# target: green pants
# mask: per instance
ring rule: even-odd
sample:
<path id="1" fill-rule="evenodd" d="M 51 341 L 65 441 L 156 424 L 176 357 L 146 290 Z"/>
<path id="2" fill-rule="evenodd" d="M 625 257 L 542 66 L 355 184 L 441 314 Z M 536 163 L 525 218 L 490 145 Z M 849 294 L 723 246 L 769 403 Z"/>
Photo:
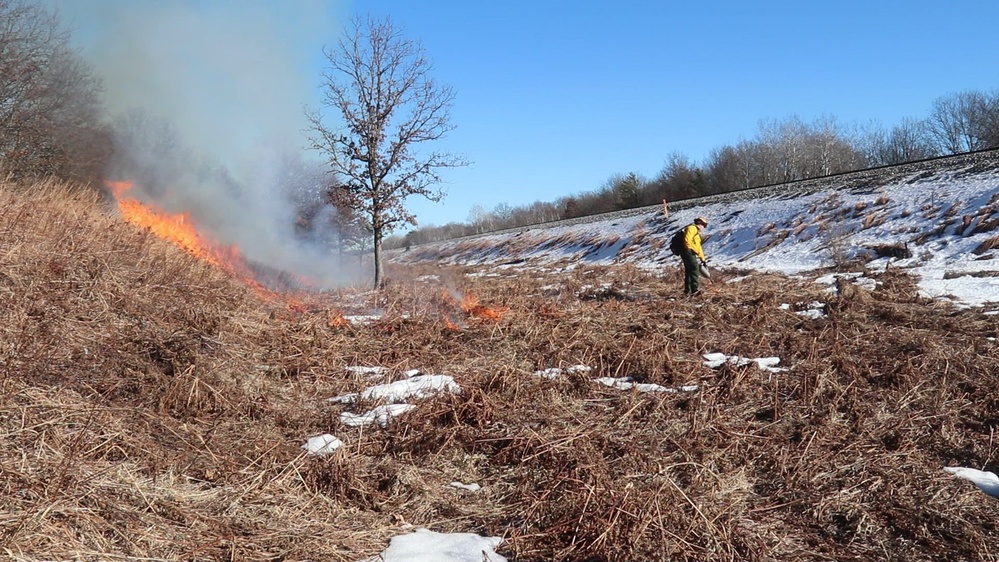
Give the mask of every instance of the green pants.
<path id="1" fill-rule="evenodd" d="M 681 258 L 683 262 L 684 270 L 684 294 L 694 294 L 698 292 L 699 288 L 700 273 L 699 270 L 700 258 L 693 252 L 688 250 L 681 253 Z"/>

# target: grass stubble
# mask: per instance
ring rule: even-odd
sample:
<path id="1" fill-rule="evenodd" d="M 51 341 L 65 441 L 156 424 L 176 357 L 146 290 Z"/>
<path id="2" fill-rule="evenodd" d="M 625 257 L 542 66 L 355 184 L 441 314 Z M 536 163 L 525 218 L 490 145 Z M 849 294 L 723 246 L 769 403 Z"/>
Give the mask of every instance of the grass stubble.
<path id="1" fill-rule="evenodd" d="M 440 532 L 472 532 L 504 538 L 500 553 L 516 561 L 996 560 L 999 556 L 994 501 L 940 470 L 946 464 L 998 469 L 995 429 L 999 423 L 998 318 L 921 298 L 912 280 L 897 271 L 881 273 L 875 291 L 842 282 L 834 293 L 810 281 L 766 274 L 719 270 L 701 297 L 683 298 L 675 266 L 651 273 L 630 266 L 477 270 L 423 266 L 390 268 L 390 284 L 378 293 L 349 288 L 310 295 L 304 308 L 261 297 L 231 276 L 118 219 L 96 195 L 51 183 L 0 188 L 0 346 L 0 551 L 13 560 L 360 560 L 383 551 L 390 537 L 420 525 Z M 386 426 L 345 427 L 331 398 L 373 384 L 347 366 L 384 366 L 395 380 L 409 370 L 454 376 L 463 392 L 430 398 Z M 700 354 L 717 351 L 749 358 L 778 356 L 787 372 L 770 372 L 751 365 L 706 368 Z M 698 385 L 696 392 L 643 393 L 593 383 L 595 377 L 625 377 L 669 387 Z M 308 457 L 300 447 L 308 436 L 329 432 L 346 443 L 331 457 Z M 474 295 L 482 305 L 508 308 L 498 322 L 468 317 L 456 303 L 455 295 Z M 381 320 L 364 325 L 330 320 L 380 310 Z M 537 369 L 591 366 L 550 379 L 532 375 Z M 825 303 L 825 317 L 810 319 L 794 311 L 815 302 Z M 482 485 L 475 493 L 447 485 L 456 481 Z M 361 401 L 352 412 L 378 405 Z"/>

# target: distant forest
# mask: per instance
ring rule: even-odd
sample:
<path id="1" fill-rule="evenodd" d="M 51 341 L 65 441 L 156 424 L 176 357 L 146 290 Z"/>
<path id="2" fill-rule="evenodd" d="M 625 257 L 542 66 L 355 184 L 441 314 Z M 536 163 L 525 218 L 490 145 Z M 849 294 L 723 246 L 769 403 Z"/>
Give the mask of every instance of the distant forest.
<path id="1" fill-rule="evenodd" d="M 808 123 L 796 116 L 761 122 L 754 138 L 715 149 L 703 163 L 695 163 L 681 153 L 664 151 L 664 168 L 651 180 L 630 172 L 614 175 L 596 190 L 520 207 L 500 205 L 493 209 L 475 208 L 466 222 L 421 228 L 386 240 L 386 245 L 398 247 L 636 207 L 749 188 L 934 157 L 999 147 L 999 91 L 985 92 L 972 90 L 945 95 L 935 100 L 924 118 L 909 118 L 896 125 L 840 126 L 832 115 Z M 142 183 L 148 192 L 170 189 L 170 170 L 198 168 L 216 182 L 238 191 L 234 178 L 222 166 L 188 150 L 170 124 L 139 111 L 111 118 L 102 102 L 102 80 L 71 47 L 71 36 L 54 13 L 38 4 L 22 0 L 0 0 L 0 175 L 27 185 L 31 180 L 54 178 L 101 190 L 106 179 L 122 178 Z M 363 223 L 330 196 L 334 184 L 324 166 L 301 155 L 282 155 L 279 161 L 282 192 L 295 210 L 295 229 L 304 238 L 344 251 L 364 249 L 368 237 Z"/>
<path id="2" fill-rule="evenodd" d="M 697 164 L 679 152 L 667 154 L 663 168 L 656 177 L 649 179 L 630 172 L 613 176 L 599 189 L 546 202 L 539 201 L 521 208 L 500 204 L 493 210 L 474 208 L 466 223 L 455 223 L 418 229 L 392 241 L 394 246 L 431 242 L 516 227 L 626 209 L 774 184 L 999 147 L 999 91 L 987 92 L 969 90 L 940 97 L 933 102 L 926 118 L 905 118 L 900 124 L 889 127 L 877 123 L 847 127 L 839 125 L 834 116 L 825 116 L 809 123 L 794 115 L 778 120 L 761 121 L 754 139 L 714 149 L 704 163 Z"/>

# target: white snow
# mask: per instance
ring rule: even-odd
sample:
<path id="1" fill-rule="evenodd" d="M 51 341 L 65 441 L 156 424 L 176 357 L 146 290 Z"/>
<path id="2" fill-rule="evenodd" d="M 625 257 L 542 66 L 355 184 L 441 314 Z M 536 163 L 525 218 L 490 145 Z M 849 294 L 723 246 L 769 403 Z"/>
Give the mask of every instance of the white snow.
<path id="1" fill-rule="evenodd" d="M 622 390 L 629 390 L 633 389 L 639 392 L 662 392 L 666 393 L 693 392 L 700 388 L 696 385 L 685 385 L 677 388 L 665 387 L 657 384 L 647 383 L 634 383 L 630 377 L 621 377 L 617 378 L 607 377 L 600 377 L 593 381 L 607 386 Z"/>
<path id="2" fill-rule="evenodd" d="M 721 353 L 711 353 L 703 354 L 704 364 L 710 368 L 717 368 L 727 363 L 737 366 L 742 366 L 754 363 L 761 369 L 772 372 L 785 372 L 789 369 L 775 366 L 780 363 L 780 358 L 776 357 L 754 358 L 741 357 L 737 355 L 731 356 Z"/>
<path id="3" fill-rule="evenodd" d="M 796 315 L 811 319 L 819 319 L 826 316 L 825 307 L 826 309 L 826 304 L 818 301 L 814 301 L 809 303 L 797 303 L 794 305 L 787 303 L 781 304 L 779 308 L 782 310 L 793 310 Z"/>
<path id="4" fill-rule="evenodd" d="M 377 557 L 366 560 L 365 562 L 506 562 L 506 558 L 496 553 L 494 549 L 502 542 L 499 537 L 484 537 L 469 533 L 440 533 L 420 528 L 408 534 L 396 536 L 391 539 L 388 548 Z"/>
<path id="5" fill-rule="evenodd" d="M 998 235 L 999 231 L 976 227 L 999 219 L 999 207 L 993 199 L 999 191 L 999 170 L 968 172 L 955 168 L 930 173 L 916 172 L 873 188 L 817 191 L 788 197 L 781 194 L 729 202 L 712 202 L 672 212 L 667 219 L 657 205 L 628 216 L 617 216 L 591 222 L 540 226 L 426 245 L 407 253 L 389 254 L 401 262 L 432 259 L 447 264 L 528 270 L 551 266 L 567 272 L 583 264 L 633 264 L 640 268 L 659 271 L 666 265 L 679 268 L 678 259 L 667 250 L 669 235 L 701 214 L 712 219 L 705 233 L 704 247 L 715 273 L 728 268 L 806 276 L 835 290 L 838 277 L 868 289 L 877 289 L 877 280 L 866 274 L 898 269 L 915 276 L 922 296 L 950 301 L 960 308 L 999 303 L 999 249 L 975 253 L 983 244 Z M 866 255 L 865 272 L 811 273 Z M 877 247 L 905 248 L 911 257 L 878 257 Z M 517 266 L 502 265 L 518 259 Z"/>
<path id="6" fill-rule="evenodd" d="M 970 481 L 984 493 L 995 498 L 999 498 L 999 476 L 992 472 L 965 467 L 945 467 L 944 470 L 952 474 L 956 477 Z"/>
<path id="7" fill-rule="evenodd" d="M 369 325 L 378 321 L 383 317 L 380 315 L 347 315 L 342 318 L 352 325 Z"/>
<path id="8" fill-rule="evenodd" d="M 394 403 L 402 402 L 410 398 L 423 398 L 439 392 L 447 392 L 460 393 L 461 390 L 452 377 L 445 375 L 415 375 L 406 379 L 367 388 L 359 394 L 354 393 L 333 397 L 330 401 L 345 403 L 353 403 L 359 398 L 366 400 L 383 400 Z"/>
<path id="9" fill-rule="evenodd" d="M 325 434 L 317 436 L 309 437 L 306 443 L 301 447 L 311 456 L 325 456 L 331 454 L 337 449 L 343 445 L 342 441 L 336 437 L 330 434 Z"/>
<path id="10" fill-rule="evenodd" d="M 581 373 L 587 373 L 592 371 L 592 367 L 585 365 L 575 365 L 565 368 L 548 368 L 535 371 L 534 376 L 551 379 L 555 379 L 564 374 Z"/>
<path id="11" fill-rule="evenodd" d="M 344 412 L 340 414 L 340 420 L 345 425 L 354 427 L 358 426 L 367 425 L 377 422 L 381 427 L 386 427 L 391 418 L 396 417 L 416 408 L 416 405 L 404 404 L 389 404 L 377 407 L 363 414 L 356 414 L 348 412 Z"/>
<path id="12" fill-rule="evenodd" d="M 458 481 L 454 481 L 449 484 L 449 486 L 457 488 L 466 490 L 472 492 L 476 492 L 482 489 L 479 484 L 475 483 L 466 484 Z"/>
<path id="13" fill-rule="evenodd" d="M 345 370 L 349 373 L 365 376 L 373 378 L 384 376 L 389 371 L 388 368 L 380 366 L 347 366 Z"/>
<path id="14" fill-rule="evenodd" d="M 865 274 L 853 272 L 855 273 L 837 273 L 825 275 L 816 278 L 814 282 L 830 286 L 827 291 L 832 292 L 836 291 L 836 284 L 839 279 L 843 279 L 851 282 L 854 284 L 869 290 L 873 290 L 877 288 L 878 282 L 863 275 Z"/>
<path id="15" fill-rule="evenodd" d="M 390 420 L 415 408 L 416 406 L 405 402 L 410 399 L 422 399 L 443 392 L 461 394 L 461 389 L 451 376 L 443 375 L 425 375 L 414 369 L 406 372 L 407 378 L 389 383 L 372 386 L 358 393 L 351 393 L 329 398 L 328 401 L 343 404 L 354 404 L 360 399 L 371 401 L 383 401 L 389 403 L 374 408 L 362 414 L 344 412 L 340 414 L 340 419 L 343 424 L 353 427 L 377 423 L 383 427 L 387 426 Z"/>

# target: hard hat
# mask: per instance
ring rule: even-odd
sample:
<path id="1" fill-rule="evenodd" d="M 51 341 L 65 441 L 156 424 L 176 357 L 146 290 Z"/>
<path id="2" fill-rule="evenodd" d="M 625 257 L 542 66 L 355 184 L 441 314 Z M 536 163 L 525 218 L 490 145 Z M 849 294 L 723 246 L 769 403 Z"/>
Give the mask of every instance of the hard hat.
<path id="1" fill-rule="evenodd" d="M 696 224 L 700 224 L 704 226 L 708 226 L 708 220 L 706 217 L 700 216 L 702 217 L 698 217 L 692 221 Z"/>

